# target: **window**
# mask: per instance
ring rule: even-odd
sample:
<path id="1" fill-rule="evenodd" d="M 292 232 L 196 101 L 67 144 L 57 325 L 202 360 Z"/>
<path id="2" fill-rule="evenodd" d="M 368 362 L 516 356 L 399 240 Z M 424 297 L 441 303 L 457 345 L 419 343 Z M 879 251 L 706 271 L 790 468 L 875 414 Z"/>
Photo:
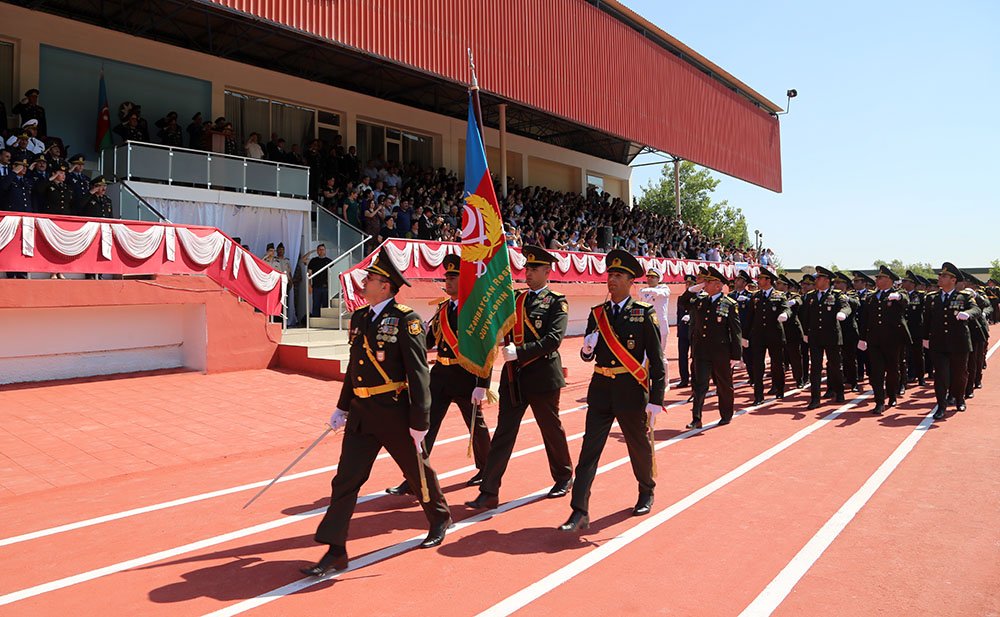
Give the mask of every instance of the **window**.
<path id="1" fill-rule="evenodd" d="M 587 187 L 595 187 L 598 192 L 604 192 L 604 180 L 602 177 L 588 173 L 587 176 Z"/>
<path id="2" fill-rule="evenodd" d="M 413 164 L 427 168 L 434 166 L 434 137 L 410 132 L 402 129 L 358 122 L 357 127 L 357 145 L 359 157 L 364 165 L 370 160 L 375 160 L 377 164 L 393 162 L 405 165 Z"/>
<path id="3" fill-rule="evenodd" d="M 11 43 L 0 41 L 0 101 L 2 101 L 9 114 L 13 105 L 17 103 L 21 97 L 14 95 L 14 45 Z M 6 117 L 2 120 L 6 123 Z"/>
<path id="4" fill-rule="evenodd" d="M 292 145 L 298 144 L 302 152 L 314 137 L 339 133 L 340 115 L 334 112 L 320 111 L 298 105 L 225 90 L 225 114 L 227 119 L 233 123 L 234 130 L 240 139 L 245 139 L 252 132 L 260 133 L 262 144 L 270 141 L 272 133 L 286 140 L 286 149 L 290 151 Z"/>

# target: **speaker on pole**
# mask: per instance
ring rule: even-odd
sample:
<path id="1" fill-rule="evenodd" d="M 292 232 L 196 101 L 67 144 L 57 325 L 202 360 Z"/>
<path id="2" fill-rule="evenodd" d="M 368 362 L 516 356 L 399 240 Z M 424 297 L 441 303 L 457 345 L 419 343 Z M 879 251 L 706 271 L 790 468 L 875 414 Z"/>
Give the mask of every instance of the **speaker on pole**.
<path id="1" fill-rule="evenodd" d="M 598 247 L 603 251 L 609 251 L 612 247 L 613 237 L 612 228 L 611 226 L 603 226 L 598 229 Z"/>

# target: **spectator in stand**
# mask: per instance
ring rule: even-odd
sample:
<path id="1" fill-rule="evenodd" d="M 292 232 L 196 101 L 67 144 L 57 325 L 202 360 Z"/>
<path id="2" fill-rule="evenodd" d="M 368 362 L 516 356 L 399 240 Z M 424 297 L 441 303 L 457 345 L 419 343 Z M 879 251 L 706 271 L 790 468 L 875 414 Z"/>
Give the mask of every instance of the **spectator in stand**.
<path id="1" fill-rule="evenodd" d="M 310 276 L 321 273 L 310 279 L 309 292 L 312 298 L 310 316 L 319 318 L 321 309 L 328 306 L 329 276 L 329 269 L 320 273 L 332 260 L 326 256 L 326 245 L 321 243 L 316 247 L 315 251 L 317 256 L 310 259 L 309 256 L 313 250 L 303 256 L 302 263 L 307 264 L 307 274 Z"/>
<path id="2" fill-rule="evenodd" d="M 185 128 L 188 135 L 188 147 L 191 149 L 202 149 L 204 146 L 203 123 L 201 111 L 193 115 L 191 123 Z"/>
<path id="3" fill-rule="evenodd" d="M 411 202 L 408 198 L 403 198 L 398 208 L 395 212 L 397 219 L 397 225 L 400 230 L 410 230 L 414 222 L 413 217 L 413 212 Z"/>
<path id="4" fill-rule="evenodd" d="M 159 142 L 165 145 L 175 147 L 179 147 L 183 146 L 183 132 L 177 123 L 177 119 L 178 115 L 176 111 L 171 111 L 165 116 L 154 123 L 158 130 L 157 135 Z"/>
<path id="5" fill-rule="evenodd" d="M 404 233 L 403 237 L 406 239 L 414 239 L 412 240 L 420 239 L 420 226 L 418 221 L 413 221 L 411 225 L 410 230 Z"/>
<path id="6" fill-rule="evenodd" d="M 297 165 L 306 166 L 306 160 L 300 151 L 299 144 L 292 144 L 291 149 L 287 157 L 286 162 Z"/>
<path id="7" fill-rule="evenodd" d="M 242 154 L 241 150 L 235 137 L 233 125 L 229 122 L 224 122 L 221 128 L 221 132 L 223 133 L 225 142 L 224 153 L 228 155 L 239 156 Z"/>
<path id="8" fill-rule="evenodd" d="M 367 178 L 371 180 L 375 180 L 379 178 L 379 171 L 376 164 L 375 160 L 369 160 L 364 168 L 361 173 L 361 179 Z"/>
<path id="9" fill-rule="evenodd" d="M 85 205 L 88 200 L 88 195 L 92 194 L 91 187 L 91 180 L 83 172 L 85 162 L 85 158 L 83 154 L 77 154 L 72 157 L 69 162 L 69 172 L 66 178 L 66 182 L 73 192 L 74 210 L 79 212 L 82 216 L 90 216 L 83 213 L 86 210 Z M 99 193 L 103 196 L 106 191 Z M 110 213 L 109 215 L 104 218 L 110 218 Z"/>
<path id="10" fill-rule="evenodd" d="M 328 210 L 335 213 L 337 212 L 342 198 L 341 190 L 337 185 L 337 180 L 335 176 L 329 176 L 326 180 L 321 189 L 320 194 L 319 201 L 322 206 Z"/>
<path id="11" fill-rule="evenodd" d="M 5 143 L 9 147 L 16 146 L 21 139 L 21 135 L 27 135 L 23 148 L 29 155 L 35 155 L 42 154 L 45 150 L 45 145 L 38 137 L 38 119 L 29 119 L 23 123 L 19 134 L 10 136 Z"/>
<path id="12" fill-rule="evenodd" d="M 421 215 L 418 220 L 418 238 L 422 240 L 434 240 L 437 232 L 440 221 L 433 219 L 433 210 L 429 207 L 425 207 Z"/>
<path id="13" fill-rule="evenodd" d="M 11 165 L 12 157 L 10 151 L 0 147 L 0 178 L 4 177 L 11 173 Z"/>
<path id="14" fill-rule="evenodd" d="M 343 156 L 340 162 L 340 171 L 348 177 L 354 179 L 358 178 L 360 169 L 360 163 L 355 146 L 350 146 L 347 151 Z"/>
<path id="15" fill-rule="evenodd" d="M 48 135 L 46 117 L 44 108 L 38 104 L 39 90 L 34 87 L 25 92 L 24 97 L 10 110 L 14 114 L 19 115 L 22 126 L 30 120 L 37 120 L 37 126 L 38 134 L 44 137 Z M 3 121 L 6 122 L 6 116 Z"/>
<path id="16" fill-rule="evenodd" d="M 107 182 L 103 175 L 98 175 L 89 182 L 88 196 L 82 201 L 80 209 L 82 216 L 93 218 L 113 218 L 113 205 L 111 199 L 106 195 L 107 191 Z"/>
<path id="17" fill-rule="evenodd" d="M 265 146 L 266 159 L 272 161 L 283 160 L 285 156 L 284 147 L 284 140 L 279 138 L 277 132 L 272 132 L 270 141 Z"/>
<path id="18" fill-rule="evenodd" d="M 341 216 L 346 222 L 356 228 L 361 229 L 361 208 L 358 199 L 358 191 L 354 188 L 350 188 L 341 206 Z"/>
<path id="19" fill-rule="evenodd" d="M 56 215 L 74 215 L 74 206 L 72 189 L 64 183 L 67 169 L 63 164 L 50 170 L 48 179 L 40 182 L 36 182 L 35 187 L 36 194 L 40 197 L 41 212 Z"/>
<path id="20" fill-rule="evenodd" d="M 395 216 L 387 216 L 385 219 L 383 224 L 378 233 L 379 239 L 379 243 L 391 238 L 399 238 L 400 236 L 399 231 L 396 226 L 396 220 Z"/>
<path id="21" fill-rule="evenodd" d="M 130 111 L 123 122 L 113 128 L 113 133 L 119 136 L 123 143 L 131 141 L 147 141 L 144 137 L 143 133 L 139 125 L 139 116 L 135 111 Z"/>
<path id="22" fill-rule="evenodd" d="M 28 163 L 26 159 L 11 159 L 10 152 L 3 149 L 0 153 L 0 210 L 28 213 L 34 211 L 34 178 L 28 174 Z"/>
<path id="23" fill-rule="evenodd" d="M 310 197 L 315 200 L 318 199 L 319 191 L 324 172 L 326 165 L 322 141 L 318 139 L 313 139 L 308 143 L 307 148 L 304 154 L 305 162 L 310 170 Z"/>
<path id="24" fill-rule="evenodd" d="M 366 252 L 373 252 L 378 245 L 378 235 L 383 223 L 381 216 L 381 209 L 375 201 L 369 191 L 363 199 L 362 230 L 371 237 L 366 245 Z"/>
<path id="25" fill-rule="evenodd" d="M 259 160 L 264 158 L 264 152 L 259 142 L 260 138 L 260 134 L 256 132 L 251 132 L 246 142 L 245 147 L 246 157 Z"/>

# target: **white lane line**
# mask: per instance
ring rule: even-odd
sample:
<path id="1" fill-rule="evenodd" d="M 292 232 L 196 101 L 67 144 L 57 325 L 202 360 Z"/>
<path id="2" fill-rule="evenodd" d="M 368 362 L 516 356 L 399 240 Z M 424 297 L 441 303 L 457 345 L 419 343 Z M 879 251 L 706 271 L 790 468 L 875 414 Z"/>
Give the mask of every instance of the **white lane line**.
<path id="1" fill-rule="evenodd" d="M 866 393 L 856 398 L 734 469 L 610 540 L 545 577 L 519 591 L 484 611 L 478 615 L 492 617 L 509 615 L 580 574 L 704 499 L 757 467 L 829 423 L 872 394 Z"/>
<path id="2" fill-rule="evenodd" d="M 331 580 L 360 568 L 402 553 L 415 546 L 425 536 L 421 535 L 351 561 L 347 569 L 322 578 L 311 577 L 302 579 L 208 614 L 204 617 L 227 617 L 239 614 L 325 581 Z M 550 487 L 546 487 L 525 496 L 503 504 L 497 508 L 481 513 L 457 523 L 453 532 L 469 526 L 539 499 L 548 492 Z M 705 431 L 717 425 L 718 421 L 714 421 L 699 429 L 692 429 L 657 444 L 655 449 L 659 450 L 679 442 L 689 437 Z M 630 457 L 624 457 L 597 468 L 598 475 L 630 462 Z M 770 399 L 763 404 L 743 409 L 733 415 L 740 415 L 773 403 L 778 399 Z M 798 389 L 786 392 L 786 396 L 791 396 L 803 390 Z M 684 401 L 671 404 L 668 408 L 688 404 Z M 573 435 L 573 440 L 580 437 L 584 434 Z"/>
<path id="3" fill-rule="evenodd" d="M 846 527 L 927 432 L 933 421 L 933 414 L 937 408 L 936 404 L 934 408 L 852 496 L 847 500 L 750 604 L 740 613 L 740 617 L 768 616 L 781 604 L 794 587 Z"/>
<path id="4" fill-rule="evenodd" d="M 0 596 L 0 606 L 8 604 L 120 572 L 176 557 L 188 553 L 292 524 L 304 519 L 325 513 L 326 507 L 321 507 L 306 512 L 287 516 L 274 520 L 139 557 L 5 594 Z M 438 474 L 440 481 L 475 470 L 474 464 L 447 472 Z M 544 444 L 539 444 L 513 453 L 511 459 L 516 458 L 544 450 Z M 387 497 L 386 493 L 382 490 L 359 497 L 358 504 Z M 574 441 L 583 437 L 584 432 L 567 437 L 568 441 Z M 682 400 L 666 406 L 670 408 L 688 404 Z M 468 439 L 465 435 L 460 439 Z"/>

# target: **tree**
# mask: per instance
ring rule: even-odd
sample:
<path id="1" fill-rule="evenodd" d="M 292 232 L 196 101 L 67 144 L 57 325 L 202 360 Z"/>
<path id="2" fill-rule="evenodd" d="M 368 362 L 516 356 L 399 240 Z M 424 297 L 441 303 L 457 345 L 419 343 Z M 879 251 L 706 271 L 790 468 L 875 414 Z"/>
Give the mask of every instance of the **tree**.
<path id="1" fill-rule="evenodd" d="M 707 238 L 718 238 L 727 243 L 733 242 L 740 246 L 747 246 L 749 242 L 746 220 L 741 208 L 730 206 L 727 200 L 712 203 L 712 194 L 720 182 L 708 169 L 697 167 L 694 163 L 682 161 L 679 168 L 680 186 L 681 218 L 686 224 L 699 228 Z M 639 201 L 639 207 L 671 217 L 676 213 L 673 166 L 664 164 L 659 181 L 655 184 L 651 181 L 645 186 L 643 194 Z"/>
<path id="2" fill-rule="evenodd" d="M 989 273 L 989 277 L 1000 282 L 1000 259 L 994 259 L 991 263 L 991 267 Z"/>
<path id="3" fill-rule="evenodd" d="M 904 265 L 902 261 L 898 259 L 894 259 L 890 261 L 880 260 L 873 261 L 873 267 L 878 268 L 884 265 L 902 277 L 908 269 L 919 276 L 929 277 L 933 279 L 936 275 L 933 266 L 928 263 L 915 263 Z"/>

